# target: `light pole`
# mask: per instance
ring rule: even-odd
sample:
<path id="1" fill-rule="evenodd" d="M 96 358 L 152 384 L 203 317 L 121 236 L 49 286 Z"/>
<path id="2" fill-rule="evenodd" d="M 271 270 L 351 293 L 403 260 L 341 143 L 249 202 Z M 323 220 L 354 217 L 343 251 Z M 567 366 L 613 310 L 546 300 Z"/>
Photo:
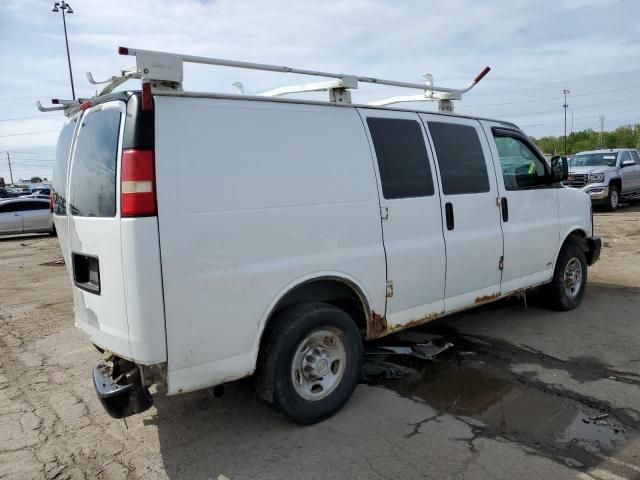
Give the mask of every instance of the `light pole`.
<path id="1" fill-rule="evenodd" d="M 564 154 L 566 157 L 567 153 L 567 106 L 568 108 L 567 99 L 567 95 L 571 92 L 567 89 L 563 89 L 564 99 L 564 105 L 563 103 L 564 111 Z"/>
<path id="2" fill-rule="evenodd" d="M 75 94 L 73 78 L 70 57 L 68 39 L 67 34 L 65 13 L 72 14 L 74 12 L 70 5 L 64 1 L 59 2 L 55 2 L 52 8 L 52 12 L 56 13 L 61 11 L 62 15 L 65 38 L 67 56 L 68 60 L 68 64 L 71 86 L 72 96 L 75 101 Z"/>

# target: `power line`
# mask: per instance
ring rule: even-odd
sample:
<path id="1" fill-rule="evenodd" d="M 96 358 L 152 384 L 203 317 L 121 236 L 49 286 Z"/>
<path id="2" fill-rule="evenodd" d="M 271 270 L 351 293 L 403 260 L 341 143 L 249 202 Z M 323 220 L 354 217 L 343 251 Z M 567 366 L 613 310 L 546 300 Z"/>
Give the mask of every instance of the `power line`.
<path id="1" fill-rule="evenodd" d="M 549 97 L 532 99 L 515 101 L 495 103 L 481 104 L 464 105 L 465 107 L 470 108 L 488 106 L 494 106 L 509 105 L 525 103 L 536 103 L 542 101 L 550 101 L 552 100 L 557 101 L 561 98 L 558 95 L 553 97 Z M 621 91 L 636 89 L 640 88 L 640 84 L 635 86 L 627 87 L 617 89 L 613 89 L 604 91 L 590 92 L 579 94 L 572 95 L 572 97 L 579 97 L 602 94 Z"/>
<path id="2" fill-rule="evenodd" d="M 17 136 L 32 135 L 46 133 L 59 132 L 58 128 L 55 130 L 34 131 L 32 132 L 17 133 L 4 135 L 0 135 L 0 138 Z"/>
<path id="3" fill-rule="evenodd" d="M 561 120 L 555 120 L 557 121 L 545 122 L 540 122 L 518 125 L 521 127 L 531 126 L 544 125 L 548 125 L 552 124 L 561 123 Z M 611 116 L 624 114 L 632 112 L 637 112 L 637 109 L 626 110 L 622 111 L 605 113 L 606 116 Z M 575 118 L 576 121 L 595 118 L 598 118 L 601 114 L 596 115 L 592 115 L 580 117 Z"/>
<path id="4" fill-rule="evenodd" d="M 56 148 L 56 145 L 48 145 L 48 146 L 28 147 L 0 151 L 0 153 L 5 153 L 8 151 L 12 153 L 20 151 L 24 151 L 37 150 L 48 148 Z"/>
<path id="5" fill-rule="evenodd" d="M 15 121 L 37 118 L 46 118 L 55 116 L 59 116 L 59 114 L 53 113 L 54 114 L 47 113 L 49 114 L 44 114 L 29 116 L 17 117 L 0 119 L 0 122 Z"/>

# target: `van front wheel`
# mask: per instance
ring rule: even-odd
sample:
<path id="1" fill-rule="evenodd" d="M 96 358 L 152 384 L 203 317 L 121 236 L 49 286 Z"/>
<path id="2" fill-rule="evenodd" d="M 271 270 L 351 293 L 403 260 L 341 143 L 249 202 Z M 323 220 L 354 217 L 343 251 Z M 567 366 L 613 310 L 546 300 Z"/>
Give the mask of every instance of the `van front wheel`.
<path id="1" fill-rule="evenodd" d="M 554 309 L 562 311 L 570 310 L 575 308 L 580 304 L 583 297 L 586 286 L 587 278 L 587 266 L 585 254 L 582 247 L 578 241 L 570 241 L 562 247 L 557 260 L 553 278 L 550 284 L 547 285 L 546 291 L 550 305 Z"/>
<path id="2" fill-rule="evenodd" d="M 350 397 L 357 384 L 362 361 L 363 349 L 360 333 L 352 318 L 342 310 L 326 303 L 315 303 L 294 306 L 282 312 L 275 318 L 262 345 L 257 368 L 258 395 L 273 404 L 276 409 L 297 423 L 312 424 L 328 418 L 340 410 Z"/>

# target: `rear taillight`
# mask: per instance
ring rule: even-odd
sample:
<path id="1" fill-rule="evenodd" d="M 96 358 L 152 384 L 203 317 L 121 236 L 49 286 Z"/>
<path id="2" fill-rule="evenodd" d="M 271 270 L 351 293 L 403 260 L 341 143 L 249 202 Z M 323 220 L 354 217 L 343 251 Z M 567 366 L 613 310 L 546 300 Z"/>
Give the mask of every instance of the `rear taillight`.
<path id="1" fill-rule="evenodd" d="M 155 216 L 157 211 L 154 158 L 153 150 L 149 149 L 127 149 L 122 152 L 121 173 L 121 217 L 134 217 Z"/>
<path id="2" fill-rule="evenodd" d="M 50 196 L 49 194 L 50 204 L 50 211 L 53 212 L 54 210 L 53 192 L 53 190 L 50 190 Z"/>

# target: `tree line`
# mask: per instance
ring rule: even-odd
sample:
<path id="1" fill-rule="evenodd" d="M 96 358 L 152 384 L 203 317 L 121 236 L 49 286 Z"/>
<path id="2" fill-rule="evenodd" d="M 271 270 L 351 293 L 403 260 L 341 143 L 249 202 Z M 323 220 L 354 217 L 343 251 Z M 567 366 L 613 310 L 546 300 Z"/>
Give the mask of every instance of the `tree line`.
<path id="1" fill-rule="evenodd" d="M 570 133 L 567 137 L 567 152 L 569 155 L 587 150 L 614 148 L 640 148 L 640 124 L 633 124 L 619 127 L 612 131 L 604 131 L 600 139 L 600 132 L 592 129 L 588 129 Z M 559 136 L 546 136 L 538 138 L 530 137 L 544 153 L 553 155 L 558 154 L 563 154 L 564 150 L 564 135 Z"/>

